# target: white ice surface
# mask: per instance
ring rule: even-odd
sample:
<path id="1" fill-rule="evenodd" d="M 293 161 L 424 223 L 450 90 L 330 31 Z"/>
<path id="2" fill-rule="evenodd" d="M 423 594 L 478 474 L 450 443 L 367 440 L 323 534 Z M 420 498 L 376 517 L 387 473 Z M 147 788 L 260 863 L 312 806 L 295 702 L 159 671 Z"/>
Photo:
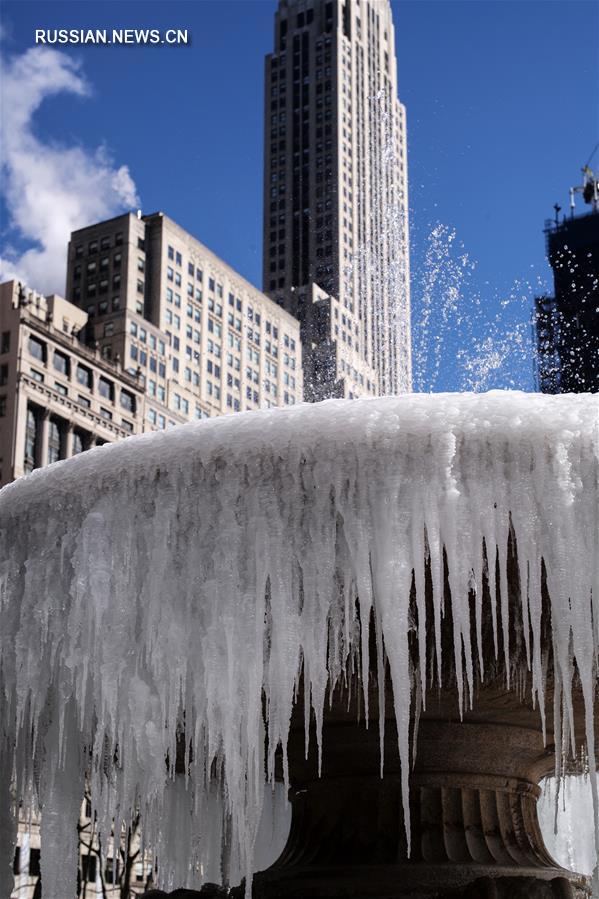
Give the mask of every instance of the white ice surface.
<path id="1" fill-rule="evenodd" d="M 84 776 L 88 776 L 101 830 L 109 832 L 112 819 L 127 821 L 136 805 L 141 808 L 145 841 L 158 851 L 164 886 L 197 885 L 196 866 L 234 880 L 239 872 L 251 875 L 263 796 L 264 768 L 272 779 L 276 745 L 285 745 L 301 666 L 317 722 L 321 723 L 326 691 L 357 653 L 356 595 L 364 623 L 373 605 L 390 664 L 407 803 L 410 716 L 414 703 L 408 646 L 408 600 L 413 570 L 421 604 L 426 551 L 430 552 L 436 625 L 440 619 L 443 547 L 448 557 L 456 657 L 463 702 L 469 701 L 475 645 L 470 642 L 468 591 L 483 581 L 483 544 L 500 559 L 503 596 L 510 516 L 517 539 L 520 571 L 528 587 L 533 692 L 543 706 L 543 647 L 539 646 L 541 559 L 545 561 L 552 616 L 556 683 L 564 692 L 564 749 L 586 742 L 593 756 L 593 708 L 599 638 L 599 398 L 595 395 L 547 396 L 494 392 L 484 395 L 419 395 L 326 403 L 219 418 L 102 447 L 19 480 L 0 492 L 0 743 L 4 784 L 0 792 L 0 898 L 10 895 L 8 864 L 14 832 L 6 778 L 12 767 L 18 795 L 37 794 L 42 811 L 58 824 L 42 830 L 44 899 L 64 899 L 57 882 L 75 882 L 77 851 L 74 824 Z M 580 673 L 587 708 L 587 733 L 570 736 L 567 725 L 574 664 Z M 172 762 L 183 717 L 191 750 L 188 788 L 167 770 L 165 757 Z"/>

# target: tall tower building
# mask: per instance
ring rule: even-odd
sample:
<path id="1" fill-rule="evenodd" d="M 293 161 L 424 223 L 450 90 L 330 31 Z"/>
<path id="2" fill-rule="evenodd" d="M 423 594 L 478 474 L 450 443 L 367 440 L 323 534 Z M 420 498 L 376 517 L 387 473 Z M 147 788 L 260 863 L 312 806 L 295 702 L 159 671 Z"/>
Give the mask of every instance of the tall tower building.
<path id="1" fill-rule="evenodd" d="M 405 108 L 398 100 L 393 21 L 389 0 L 280 0 L 275 17 L 275 51 L 266 58 L 265 91 L 265 157 L 263 289 L 301 322 L 304 364 L 304 395 L 307 400 L 404 392 L 411 387 L 408 216 Z"/>

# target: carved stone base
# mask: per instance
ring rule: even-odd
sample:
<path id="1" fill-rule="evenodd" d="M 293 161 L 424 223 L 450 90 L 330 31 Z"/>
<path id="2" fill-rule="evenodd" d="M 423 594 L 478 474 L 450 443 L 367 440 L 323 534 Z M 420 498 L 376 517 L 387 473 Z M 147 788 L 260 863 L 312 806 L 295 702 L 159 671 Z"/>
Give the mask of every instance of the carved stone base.
<path id="1" fill-rule="evenodd" d="M 458 720 L 451 695 L 434 698 L 420 721 L 415 766 L 410 778 L 411 849 L 409 855 L 404 825 L 397 740 L 393 720 L 386 721 L 384 778 L 380 778 L 378 723 L 371 721 L 369 729 L 355 722 L 355 712 L 331 712 L 324 722 L 322 778 L 317 777 L 315 751 L 305 760 L 302 727 L 293 728 L 289 746 L 291 781 L 292 825 L 286 848 L 274 866 L 254 877 L 253 899 L 417 899 L 508 897 L 588 897 L 586 879 L 558 867 L 544 846 L 537 819 L 538 780 L 553 766 L 553 747 L 543 747 L 539 714 L 497 688 L 484 691 L 475 704 L 476 711 Z"/>

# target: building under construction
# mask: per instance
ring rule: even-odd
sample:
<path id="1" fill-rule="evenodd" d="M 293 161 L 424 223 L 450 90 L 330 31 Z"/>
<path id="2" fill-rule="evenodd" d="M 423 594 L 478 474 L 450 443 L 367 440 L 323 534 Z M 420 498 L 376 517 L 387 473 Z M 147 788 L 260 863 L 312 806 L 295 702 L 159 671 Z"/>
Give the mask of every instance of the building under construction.
<path id="1" fill-rule="evenodd" d="M 548 393 L 599 392 L 599 183 L 597 174 L 585 165 L 583 184 L 570 190 L 570 214 L 559 219 L 560 207 L 555 205 L 555 219 L 546 223 L 545 229 L 547 256 L 553 271 L 554 295 L 536 298 L 535 320 L 537 347 L 537 386 L 540 391 Z M 576 216 L 576 197 L 581 194 L 587 210 Z"/>

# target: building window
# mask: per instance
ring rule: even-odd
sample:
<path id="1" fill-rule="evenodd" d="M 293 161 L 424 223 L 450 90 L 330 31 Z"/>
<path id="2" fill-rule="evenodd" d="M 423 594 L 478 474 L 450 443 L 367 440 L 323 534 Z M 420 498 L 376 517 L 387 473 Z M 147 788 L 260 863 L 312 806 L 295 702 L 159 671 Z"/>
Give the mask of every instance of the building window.
<path id="1" fill-rule="evenodd" d="M 96 879 L 97 859 L 96 855 L 82 855 L 81 860 L 81 867 L 82 879 L 88 882 L 95 883 Z"/>
<path id="2" fill-rule="evenodd" d="M 41 850 L 38 848 L 30 848 L 29 853 L 29 865 L 28 872 L 30 876 L 39 877 L 41 873 L 40 861 L 41 857 Z"/>
<path id="3" fill-rule="evenodd" d="M 5 364 L 0 367 L 0 386 L 5 386 L 8 381 L 8 366 L 9 365 Z"/>
<path id="4" fill-rule="evenodd" d="M 47 465 L 57 461 L 61 458 L 61 449 L 62 443 L 61 434 L 61 430 L 56 420 L 50 418 L 48 436 Z"/>
<path id="5" fill-rule="evenodd" d="M 101 417 L 102 417 L 108 420 L 112 420 L 112 412 L 102 407 L 100 407 L 99 413 Z"/>
<path id="6" fill-rule="evenodd" d="M 36 466 L 38 451 L 38 417 L 31 407 L 28 406 L 27 411 L 25 438 L 25 446 L 24 469 L 26 473 L 32 471 Z"/>
<path id="7" fill-rule="evenodd" d="M 45 362 L 45 356 L 46 346 L 43 342 L 38 340 L 35 338 L 30 336 L 28 342 L 28 350 L 30 355 L 42 362 Z"/>
<path id="8" fill-rule="evenodd" d="M 132 394 L 125 390 L 121 390 L 120 400 L 122 408 L 132 413 L 132 415 L 135 411 L 135 398 Z"/>
<path id="9" fill-rule="evenodd" d="M 72 440 L 72 451 L 73 455 L 77 455 L 84 451 L 82 435 L 80 433 L 74 430 Z"/>
<path id="10" fill-rule="evenodd" d="M 114 386 L 112 382 L 101 376 L 98 380 L 98 388 L 99 394 L 103 397 L 108 399 L 113 400 L 114 392 Z"/>

